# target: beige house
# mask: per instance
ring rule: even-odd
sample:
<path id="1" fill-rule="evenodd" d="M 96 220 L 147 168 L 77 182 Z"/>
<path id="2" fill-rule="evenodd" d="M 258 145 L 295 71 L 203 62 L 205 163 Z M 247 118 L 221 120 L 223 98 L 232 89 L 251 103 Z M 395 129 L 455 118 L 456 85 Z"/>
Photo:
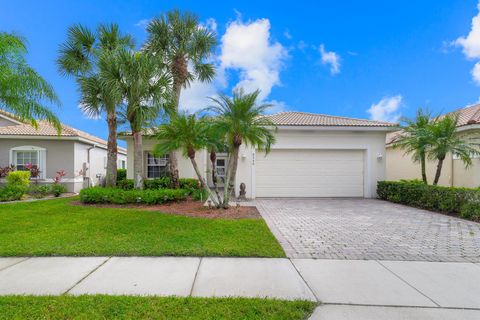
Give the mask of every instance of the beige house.
<path id="1" fill-rule="evenodd" d="M 473 155 L 473 165 L 466 169 L 462 161 L 450 153 L 444 161 L 439 184 L 445 186 L 470 187 L 480 187 L 480 159 L 479 155 Z M 421 171 L 420 164 L 412 161 L 410 155 L 405 155 L 404 151 L 400 149 L 392 149 L 392 142 L 399 132 L 395 132 L 387 135 L 387 154 L 386 161 L 387 167 L 386 174 L 387 180 L 414 179 L 421 179 Z M 480 104 L 453 111 L 459 113 L 458 134 L 464 135 L 468 139 L 476 139 L 480 138 Z M 435 161 L 427 161 L 427 177 L 430 184 L 433 180 L 437 164 Z M 480 140 L 476 140 L 478 144 Z"/>
<path id="2" fill-rule="evenodd" d="M 40 170 L 39 184 L 52 183 L 57 171 L 64 170 L 66 174 L 62 181 L 67 185 L 69 191 L 77 192 L 84 187 L 97 184 L 102 180 L 106 172 L 107 142 L 87 133 L 62 124 L 62 131 L 59 135 L 56 129 L 50 124 L 44 121 L 38 121 L 38 128 L 34 128 L 29 124 L 24 123 L 9 113 L 0 110 L 0 168 L 13 165 L 18 169 L 23 169 L 27 163 L 37 165 Z M 126 149 L 118 148 L 118 168 L 126 168 L 127 164 Z M 0 178 L 0 184 L 5 183 L 4 179 Z"/>
<path id="3" fill-rule="evenodd" d="M 235 187 L 238 193 L 240 183 L 246 184 L 246 194 L 247 198 L 269 197 L 376 197 L 376 182 L 385 179 L 385 140 L 387 132 L 395 130 L 395 124 L 382 122 L 299 112 L 283 112 L 268 117 L 277 125 L 276 142 L 268 155 L 261 151 L 242 144 Z M 164 157 L 155 157 L 152 151 L 157 141 L 152 137 L 145 136 L 143 141 L 145 174 L 146 178 L 154 178 L 166 173 L 168 159 Z M 206 151 L 197 152 L 196 161 L 206 177 L 211 177 L 210 161 Z M 196 177 L 190 161 L 183 157 L 179 157 L 179 172 L 181 177 Z M 228 154 L 219 154 L 216 161 L 217 173 L 221 179 L 224 175 Z M 133 159 L 133 138 L 127 133 L 119 138 L 126 140 L 129 159 Z M 133 178 L 133 161 L 129 161 L 127 172 L 128 178 Z"/>

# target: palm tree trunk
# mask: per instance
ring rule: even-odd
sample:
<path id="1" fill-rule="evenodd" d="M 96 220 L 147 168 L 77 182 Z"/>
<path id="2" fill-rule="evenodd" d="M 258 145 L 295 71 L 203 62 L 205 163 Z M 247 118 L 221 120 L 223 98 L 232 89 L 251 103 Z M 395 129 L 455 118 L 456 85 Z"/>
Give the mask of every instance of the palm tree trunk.
<path id="1" fill-rule="evenodd" d="M 214 186 L 214 190 L 217 197 L 219 203 L 218 206 L 220 206 L 221 199 L 218 187 L 218 180 L 216 172 L 216 153 L 215 151 L 211 151 L 210 153 L 210 157 L 212 172 L 212 182 Z"/>
<path id="2" fill-rule="evenodd" d="M 134 185 L 135 189 L 143 189 L 144 174 L 143 169 L 143 154 L 142 139 L 142 135 L 141 131 L 133 131 L 134 149 Z"/>
<path id="3" fill-rule="evenodd" d="M 178 162 L 176 150 L 169 153 L 170 172 L 170 176 L 173 188 L 179 188 L 179 179 Z M 179 81 L 175 80 L 176 76 L 174 79 L 173 85 L 174 95 L 174 100 L 175 112 L 178 112 L 180 95 L 181 93 L 182 84 Z"/>
<path id="4" fill-rule="evenodd" d="M 191 156 L 190 159 L 193 167 L 196 173 L 201 185 L 201 188 L 207 192 L 209 197 L 216 207 L 220 206 L 219 205 L 218 201 L 215 198 L 202 175 L 199 169 L 194 156 Z"/>
<path id="5" fill-rule="evenodd" d="M 238 162 L 239 146 L 234 146 L 232 152 L 229 157 L 226 175 L 225 183 L 224 196 L 223 206 L 226 210 L 229 206 L 230 194 L 233 186 L 232 185 L 232 176 L 234 177 L 236 174 L 237 166 Z"/>
<path id="6" fill-rule="evenodd" d="M 106 180 L 106 187 L 116 187 L 117 171 L 117 154 L 118 150 L 116 132 L 117 125 L 116 112 L 109 112 L 107 115 L 107 120 L 109 135 L 108 133 L 107 152 L 107 157 Z"/>
<path id="7" fill-rule="evenodd" d="M 425 155 L 422 155 L 420 160 L 421 162 L 421 171 L 422 179 L 425 184 L 428 184 L 426 172 L 426 160 Z"/>
<path id="8" fill-rule="evenodd" d="M 438 162 L 435 176 L 434 180 L 433 185 L 437 185 L 441 174 L 443 163 L 444 159 L 438 159 Z"/>

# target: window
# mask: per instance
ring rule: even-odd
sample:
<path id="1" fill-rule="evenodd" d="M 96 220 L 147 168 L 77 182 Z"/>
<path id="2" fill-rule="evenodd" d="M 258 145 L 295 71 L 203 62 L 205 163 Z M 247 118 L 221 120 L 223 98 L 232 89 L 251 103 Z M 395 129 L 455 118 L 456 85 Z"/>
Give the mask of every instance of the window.
<path id="1" fill-rule="evenodd" d="M 148 152 L 147 153 L 146 161 L 147 163 L 147 167 L 146 165 L 147 173 L 147 178 L 157 178 L 161 177 L 169 175 L 168 174 L 168 155 L 166 155 L 159 157 L 155 157 L 152 153 Z"/>
<path id="2" fill-rule="evenodd" d="M 126 169 L 126 162 L 127 161 L 123 160 L 118 161 L 120 162 L 119 167 L 122 169 Z"/>
<path id="3" fill-rule="evenodd" d="M 16 170 L 26 170 L 26 165 L 29 164 L 35 165 L 39 168 L 40 172 L 40 178 L 45 180 L 46 174 L 46 149 L 34 146 L 22 146 L 10 149 L 10 163 L 16 166 Z"/>
<path id="4" fill-rule="evenodd" d="M 226 159 L 224 158 L 217 158 L 216 161 L 216 175 L 218 180 L 217 181 L 221 183 L 223 183 L 225 182 L 226 164 Z"/>

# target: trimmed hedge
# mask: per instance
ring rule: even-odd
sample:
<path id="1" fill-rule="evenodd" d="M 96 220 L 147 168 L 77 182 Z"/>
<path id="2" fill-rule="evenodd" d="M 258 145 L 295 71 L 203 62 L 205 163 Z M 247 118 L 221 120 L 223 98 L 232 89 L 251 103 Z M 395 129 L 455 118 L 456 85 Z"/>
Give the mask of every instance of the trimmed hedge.
<path id="1" fill-rule="evenodd" d="M 147 190 L 170 189 L 173 189 L 171 181 L 169 177 L 161 177 L 163 178 L 150 179 L 144 181 L 144 188 Z M 184 189 L 189 191 L 189 193 L 193 193 L 195 191 L 200 189 L 199 183 L 197 179 L 189 178 L 179 178 L 180 189 Z M 134 183 L 133 179 L 125 179 L 117 181 L 117 188 L 125 190 L 134 190 Z"/>
<path id="2" fill-rule="evenodd" d="M 80 199 L 82 203 L 97 204 L 129 204 L 138 203 L 151 205 L 156 204 L 161 204 L 169 202 L 185 200 L 189 193 L 189 190 L 179 189 L 169 189 L 147 190 L 123 190 L 116 188 L 91 187 L 91 188 L 82 189 L 80 192 Z"/>
<path id="3" fill-rule="evenodd" d="M 0 202 L 11 201 L 21 200 L 26 191 L 26 188 L 20 185 L 7 185 L 1 188 L 0 189 Z"/>
<path id="4" fill-rule="evenodd" d="M 119 181 L 126 180 L 127 178 L 127 170 L 125 169 L 117 169 L 117 182 Z"/>
<path id="5" fill-rule="evenodd" d="M 377 185 L 377 193 L 379 198 L 385 200 L 406 205 L 428 210 L 460 215 L 461 217 L 473 220 L 480 220 L 480 189 L 449 187 L 427 185 L 422 182 L 417 180 L 409 181 L 401 180 L 403 181 L 380 181 Z"/>

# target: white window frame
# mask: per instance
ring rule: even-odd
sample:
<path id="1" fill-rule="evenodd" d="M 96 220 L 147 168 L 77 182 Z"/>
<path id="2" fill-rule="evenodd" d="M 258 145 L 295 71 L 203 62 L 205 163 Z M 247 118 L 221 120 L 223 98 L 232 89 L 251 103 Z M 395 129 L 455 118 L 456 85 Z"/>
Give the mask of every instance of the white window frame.
<path id="1" fill-rule="evenodd" d="M 145 164 L 146 162 L 145 169 L 145 175 L 147 179 L 155 179 L 158 177 L 149 177 L 148 174 L 148 168 L 151 167 L 165 167 L 165 170 L 168 170 L 168 155 L 165 155 L 161 157 L 155 157 L 153 153 L 153 151 L 146 151 L 145 154 Z M 158 159 L 163 163 L 163 166 L 160 162 L 160 164 L 150 164 L 148 160 L 149 160 L 149 156 L 150 154 L 153 158 Z"/>
<path id="2" fill-rule="evenodd" d="M 118 167 L 121 169 L 126 169 L 126 160 L 120 159 L 118 161 Z"/>
<path id="3" fill-rule="evenodd" d="M 31 151 L 37 152 L 38 166 L 40 173 L 39 179 L 46 179 L 47 175 L 46 168 L 46 149 L 41 147 L 33 146 L 20 146 L 12 148 L 11 147 L 9 154 L 9 163 L 14 165 L 16 166 L 17 165 L 17 161 L 16 156 L 17 152 L 33 152 Z"/>

